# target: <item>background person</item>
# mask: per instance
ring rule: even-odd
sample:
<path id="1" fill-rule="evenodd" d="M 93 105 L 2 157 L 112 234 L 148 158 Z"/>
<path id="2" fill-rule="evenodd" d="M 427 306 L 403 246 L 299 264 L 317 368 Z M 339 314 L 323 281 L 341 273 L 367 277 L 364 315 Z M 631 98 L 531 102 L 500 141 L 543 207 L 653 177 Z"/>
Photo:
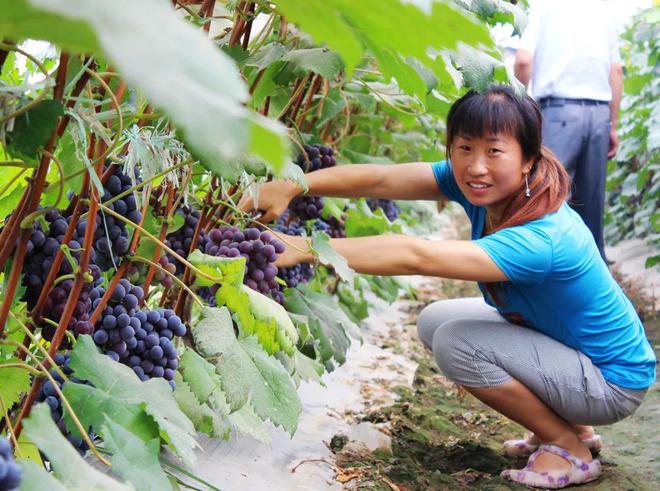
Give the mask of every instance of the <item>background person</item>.
<path id="1" fill-rule="evenodd" d="M 531 82 L 532 97 L 539 103 L 543 116 L 543 143 L 550 148 L 565 166 L 573 182 L 570 204 L 582 218 L 592 233 L 601 256 L 606 261 L 603 233 L 607 160 L 615 156 L 619 143 L 617 132 L 617 121 L 623 86 L 623 73 L 616 32 L 604 2 L 596 0 L 553 0 L 538 4 L 532 11 L 528 27 L 522 37 L 514 66 L 516 77 L 527 86 Z"/>
<path id="2" fill-rule="evenodd" d="M 340 166 L 307 174 L 310 195 L 399 199 L 453 200 L 461 204 L 472 222 L 472 241 L 432 241 L 400 234 L 330 240 L 331 244 L 357 272 L 378 275 L 418 274 L 477 281 L 485 298 L 446 300 L 425 307 L 418 320 L 419 335 L 445 374 L 488 405 L 530 430 L 536 437 L 525 441 L 525 450 L 533 452 L 525 469 L 504 471 L 504 476 L 527 485 L 557 487 L 594 480 L 601 474 L 600 462 L 593 459 L 586 440 L 594 438 L 592 424 L 610 424 L 634 413 L 655 377 L 655 358 L 637 314 L 603 262 L 588 229 L 566 202 L 569 176 L 550 150 L 541 145 L 541 114 L 530 97 L 519 98 L 509 86 L 494 86 L 483 94 L 469 92 L 452 106 L 447 121 L 447 150 L 452 162 Z M 292 198 L 303 192 L 299 185 L 285 180 L 262 184 L 256 208 L 264 212 L 260 220 L 268 222 L 281 215 Z M 284 267 L 315 260 L 306 237 L 283 236 L 289 245 L 276 264 Z M 246 212 L 255 208 L 246 194 L 238 206 Z"/>

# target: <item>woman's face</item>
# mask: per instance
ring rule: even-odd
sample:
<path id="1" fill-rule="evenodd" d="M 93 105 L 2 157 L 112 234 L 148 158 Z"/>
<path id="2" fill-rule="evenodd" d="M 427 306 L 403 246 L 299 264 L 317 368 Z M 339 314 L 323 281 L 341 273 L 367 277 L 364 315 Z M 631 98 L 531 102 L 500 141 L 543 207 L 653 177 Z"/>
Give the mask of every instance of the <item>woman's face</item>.
<path id="1" fill-rule="evenodd" d="M 500 133 L 481 137 L 458 136 L 454 139 L 451 150 L 451 159 L 454 175 L 459 187 L 468 200 L 474 205 L 487 207 L 494 218 L 498 218 L 514 193 L 520 192 L 520 188 L 524 180 L 524 174 L 530 172 L 532 161 L 524 162 L 521 147 L 518 141 L 512 136 Z"/>

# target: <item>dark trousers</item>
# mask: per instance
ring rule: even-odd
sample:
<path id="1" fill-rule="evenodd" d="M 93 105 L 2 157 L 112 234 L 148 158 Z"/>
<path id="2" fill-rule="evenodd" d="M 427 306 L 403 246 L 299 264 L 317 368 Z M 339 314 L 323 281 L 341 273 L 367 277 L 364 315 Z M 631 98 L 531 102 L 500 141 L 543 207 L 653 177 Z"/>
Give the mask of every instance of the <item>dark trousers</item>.
<path id="1" fill-rule="evenodd" d="M 592 233 L 602 258 L 605 259 L 603 234 L 606 176 L 607 170 L 610 124 L 610 112 L 608 103 L 592 104 L 582 104 L 553 99 L 545 99 L 540 102 L 543 118 L 543 143 L 551 149 L 563 164 L 571 177 L 572 183 L 572 192 L 568 203 L 581 217 Z"/>

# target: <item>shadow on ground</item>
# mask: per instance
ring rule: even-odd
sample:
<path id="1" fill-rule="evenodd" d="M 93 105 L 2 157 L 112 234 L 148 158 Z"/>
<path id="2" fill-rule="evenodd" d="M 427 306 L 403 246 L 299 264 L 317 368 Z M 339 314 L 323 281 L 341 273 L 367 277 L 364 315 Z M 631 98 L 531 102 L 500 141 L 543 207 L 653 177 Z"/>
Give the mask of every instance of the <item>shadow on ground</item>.
<path id="1" fill-rule="evenodd" d="M 522 434 L 522 428 L 488 408 L 468 394 L 460 391 L 440 374 L 430 354 L 417 343 L 411 355 L 419 365 L 412 388 L 395 388 L 400 398 L 394 405 L 371 412 L 363 420 L 375 423 L 388 423 L 392 439 L 391 451 L 366 452 L 333 440 L 337 464 L 347 489 L 400 490 L 519 490 L 528 488 L 500 479 L 499 474 L 503 469 L 523 466 L 525 462 L 506 458 L 500 452 L 502 441 Z M 660 433 L 658 426 L 660 411 L 660 383 L 651 389 L 645 401 L 635 415 L 615 425 L 597 429 L 604 437 L 607 446 L 601 457 L 605 467 L 604 475 L 596 482 L 579 488 L 611 491 L 660 489 Z M 443 280 L 438 286 L 447 298 L 479 295 L 477 290 L 468 283 Z M 657 318 L 646 318 L 646 325 L 656 350 L 660 341 L 660 328 Z M 409 321 L 411 336 L 415 336 L 414 321 L 419 308 L 414 308 Z M 423 302 L 431 300 L 421 291 L 417 298 Z M 432 299 L 441 298 L 434 288 Z"/>

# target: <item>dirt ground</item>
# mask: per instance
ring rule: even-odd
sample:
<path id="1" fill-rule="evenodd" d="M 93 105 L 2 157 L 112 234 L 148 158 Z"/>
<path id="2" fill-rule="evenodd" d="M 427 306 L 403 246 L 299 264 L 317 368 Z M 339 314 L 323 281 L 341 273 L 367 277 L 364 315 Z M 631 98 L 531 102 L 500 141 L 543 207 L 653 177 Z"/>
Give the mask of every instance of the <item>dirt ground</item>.
<path id="1" fill-rule="evenodd" d="M 419 365 L 412 388 L 392 387 L 401 398 L 392 405 L 376 409 L 362 416 L 362 421 L 386 425 L 392 439 L 391 451 L 381 450 L 370 452 L 352 447 L 340 435 L 332 439 L 331 447 L 335 453 L 339 481 L 344 482 L 345 489 L 402 490 L 444 490 L 467 489 L 492 490 L 527 489 L 499 478 L 500 470 L 521 465 L 525 462 L 506 458 L 501 454 L 501 443 L 505 440 L 522 434 L 521 428 L 488 408 L 468 394 L 460 391 L 440 374 L 431 356 L 416 340 L 415 320 L 423 305 L 440 298 L 452 298 L 479 295 L 474 284 L 456 281 L 436 280 L 424 284 L 417 292 L 417 300 L 409 304 L 409 318 L 406 323 L 411 343 L 393 343 L 389 348 L 403 345 L 408 352 L 404 354 L 413 358 Z M 660 414 L 660 383 L 652 388 L 636 414 L 612 426 L 599 428 L 598 432 L 603 436 L 606 447 L 600 457 L 606 467 L 602 479 L 581 488 L 616 491 L 660 489 L 660 432 L 657 424 Z M 647 310 L 644 314 L 649 337 L 657 351 L 660 344 L 660 324 L 657 317 Z M 632 298 L 644 309 L 643 299 Z"/>

